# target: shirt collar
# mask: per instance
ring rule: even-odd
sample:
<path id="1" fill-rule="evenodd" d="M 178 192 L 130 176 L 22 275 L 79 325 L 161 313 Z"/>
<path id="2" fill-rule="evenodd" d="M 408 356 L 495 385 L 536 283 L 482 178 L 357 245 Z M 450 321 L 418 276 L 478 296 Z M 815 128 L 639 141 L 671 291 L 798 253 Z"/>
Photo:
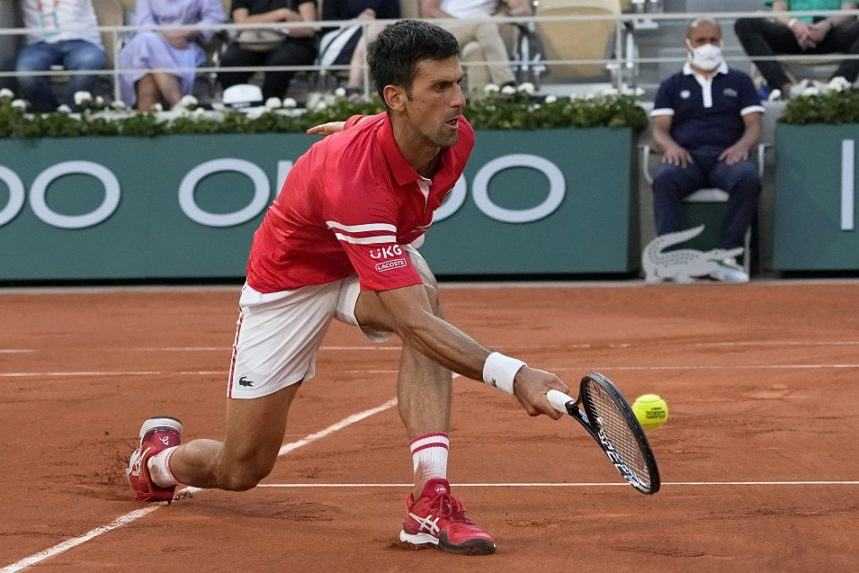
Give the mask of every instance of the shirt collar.
<path id="1" fill-rule="evenodd" d="M 694 75 L 700 77 L 700 75 L 696 73 L 688 62 L 685 62 L 683 69 L 683 75 Z M 728 73 L 728 67 L 726 62 L 722 62 L 718 68 L 715 75 Z"/>
<path id="2" fill-rule="evenodd" d="M 403 155 L 394 137 L 390 115 L 386 113 L 382 128 L 379 132 L 378 137 L 382 151 L 398 185 L 404 185 L 417 182 L 420 178 L 419 174 Z"/>
<path id="3" fill-rule="evenodd" d="M 447 169 L 452 157 L 453 147 L 442 148 L 439 155 L 436 170 L 432 178 L 423 178 L 404 156 L 397 143 L 393 133 L 393 128 L 389 114 L 384 112 L 385 117 L 382 127 L 378 134 L 380 145 L 387 162 L 392 171 L 397 185 L 401 186 L 417 182 L 422 179 L 430 182 L 436 179 L 436 175 Z"/>

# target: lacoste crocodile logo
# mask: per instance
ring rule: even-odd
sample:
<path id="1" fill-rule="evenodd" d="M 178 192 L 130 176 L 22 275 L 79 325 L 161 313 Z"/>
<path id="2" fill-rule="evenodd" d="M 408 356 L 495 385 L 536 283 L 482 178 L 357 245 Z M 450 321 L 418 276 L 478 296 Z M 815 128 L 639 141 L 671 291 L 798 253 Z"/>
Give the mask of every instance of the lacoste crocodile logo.
<path id="1" fill-rule="evenodd" d="M 726 258 L 739 256 L 744 250 L 740 247 L 733 249 L 715 249 L 704 252 L 691 249 L 681 249 L 665 252 L 666 248 L 688 241 L 702 233 L 705 227 L 701 225 L 687 230 L 667 234 L 657 237 L 646 246 L 642 253 L 642 265 L 645 272 L 645 281 L 651 283 L 669 280 L 680 283 L 692 282 L 694 277 L 708 275 L 718 269 L 718 262 Z"/>

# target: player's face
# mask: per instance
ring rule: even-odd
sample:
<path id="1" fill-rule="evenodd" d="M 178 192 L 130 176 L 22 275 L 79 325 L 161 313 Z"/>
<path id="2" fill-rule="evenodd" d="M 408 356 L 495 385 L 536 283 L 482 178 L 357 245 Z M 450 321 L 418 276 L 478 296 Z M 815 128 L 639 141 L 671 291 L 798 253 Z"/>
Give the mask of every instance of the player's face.
<path id="1" fill-rule="evenodd" d="M 442 60 L 424 60 L 418 63 L 410 92 L 407 96 L 404 107 L 411 126 L 424 137 L 437 146 L 446 147 L 454 145 L 458 138 L 458 122 L 464 110 L 466 101 L 462 88 L 463 72 L 457 56 Z"/>

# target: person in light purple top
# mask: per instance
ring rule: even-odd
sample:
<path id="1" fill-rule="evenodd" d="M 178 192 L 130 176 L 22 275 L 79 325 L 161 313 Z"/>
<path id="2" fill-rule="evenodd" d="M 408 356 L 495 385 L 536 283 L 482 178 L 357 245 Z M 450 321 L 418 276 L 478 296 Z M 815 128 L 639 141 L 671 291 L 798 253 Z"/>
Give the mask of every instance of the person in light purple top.
<path id="1" fill-rule="evenodd" d="M 176 105 L 182 97 L 191 91 L 195 75 L 194 69 L 205 62 L 205 53 L 199 43 L 208 40 L 216 30 L 196 31 L 166 30 L 162 31 L 139 31 L 122 50 L 119 59 L 120 69 L 135 71 L 122 73 L 120 80 L 121 97 L 127 105 L 134 106 L 143 111 L 150 111 L 156 103 L 163 102 L 167 109 Z M 226 20 L 222 0 L 137 0 L 134 17 L 134 25 L 138 26 L 222 23 Z M 172 72 L 149 72 L 154 69 L 168 69 Z"/>

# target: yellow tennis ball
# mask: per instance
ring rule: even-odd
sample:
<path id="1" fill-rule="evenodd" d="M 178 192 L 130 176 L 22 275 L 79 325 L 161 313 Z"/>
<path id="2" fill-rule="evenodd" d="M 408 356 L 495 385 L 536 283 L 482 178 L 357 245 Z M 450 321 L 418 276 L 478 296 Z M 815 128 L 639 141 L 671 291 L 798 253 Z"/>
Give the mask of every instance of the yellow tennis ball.
<path id="1" fill-rule="evenodd" d="M 660 427 L 667 422 L 669 413 L 667 402 L 661 396 L 654 394 L 645 394 L 636 398 L 632 407 L 634 413 L 637 419 L 643 428 L 647 430 L 655 429 Z"/>

